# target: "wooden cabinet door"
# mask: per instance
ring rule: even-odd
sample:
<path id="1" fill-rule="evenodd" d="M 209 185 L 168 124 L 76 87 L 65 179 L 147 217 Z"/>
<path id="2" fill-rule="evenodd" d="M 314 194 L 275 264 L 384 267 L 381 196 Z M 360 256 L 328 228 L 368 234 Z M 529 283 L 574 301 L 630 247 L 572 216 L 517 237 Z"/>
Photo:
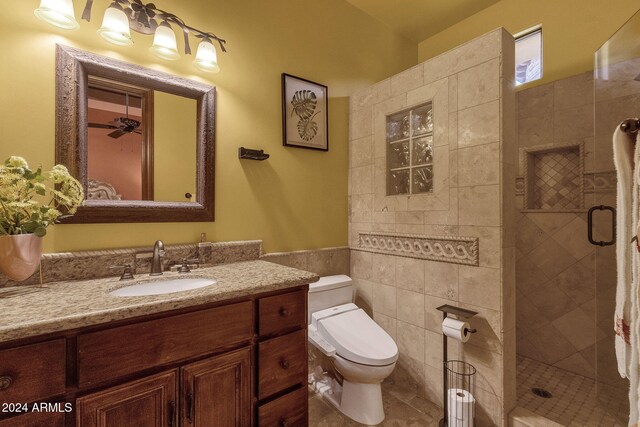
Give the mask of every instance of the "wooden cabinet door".
<path id="1" fill-rule="evenodd" d="M 177 369 L 141 379 L 82 397 L 77 399 L 77 427 L 176 427 L 176 415 Z"/>
<path id="2" fill-rule="evenodd" d="M 182 426 L 197 427 L 228 427 L 249 426 L 251 422 L 251 410 L 252 406 L 251 395 L 252 367 L 251 348 L 246 348 L 237 351 L 225 354 L 187 365 L 182 368 L 181 411 Z"/>

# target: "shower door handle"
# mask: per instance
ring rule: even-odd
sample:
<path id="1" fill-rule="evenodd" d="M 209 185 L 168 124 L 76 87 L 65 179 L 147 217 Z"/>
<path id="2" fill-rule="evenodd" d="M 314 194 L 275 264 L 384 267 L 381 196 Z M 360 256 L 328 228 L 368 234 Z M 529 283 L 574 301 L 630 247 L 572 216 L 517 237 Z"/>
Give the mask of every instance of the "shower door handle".
<path id="1" fill-rule="evenodd" d="M 598 205 L 590 208 L 588 212 L 588 239 L 591 244 L 594 245 L 603 247 L 612 245 L 616 243 L 616 209 L 610 206 L 602 205 Z M 612 237 L 610 241 L 595 241 L 593 238 L 593 213 L 597 210 L 607 210 L 611 212 Z"/>

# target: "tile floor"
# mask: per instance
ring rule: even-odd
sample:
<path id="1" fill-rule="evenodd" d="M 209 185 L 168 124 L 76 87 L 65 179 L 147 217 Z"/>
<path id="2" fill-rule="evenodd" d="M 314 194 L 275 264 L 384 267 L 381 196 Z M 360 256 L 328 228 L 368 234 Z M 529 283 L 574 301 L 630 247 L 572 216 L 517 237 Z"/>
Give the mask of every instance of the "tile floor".
<path id="1" fill-rule="evenodd" d="M 383 401 L 386 418 L 380 426 L 387 427 L 437 427 L 443 411 L 436 405 L 407 391 L 403 388 L 386 381 L 383 385 Z M 332 405 L 324 400 L 318 395 L 310 390 L 309 407 L 309 427 L 356 427 L 362 425 L 344 416 Z"/>
<path id="2" fill-rule="evenodd" d="M 601 385 L 597 391 L 595 381 L 591 379 L 524 357 L 517 356 L 518 405 L 535 413 L 563 425 L 573 427 L 622 427 L 627 425 L 626 419 L 621 419 L 628 414 L 628 402 L 626 391 L 619 387 L 606 389 Z M 534 387 L 541 387 L 552 393 L 553 397 L 548 399 L 536 396 L 530 390 Z"/>

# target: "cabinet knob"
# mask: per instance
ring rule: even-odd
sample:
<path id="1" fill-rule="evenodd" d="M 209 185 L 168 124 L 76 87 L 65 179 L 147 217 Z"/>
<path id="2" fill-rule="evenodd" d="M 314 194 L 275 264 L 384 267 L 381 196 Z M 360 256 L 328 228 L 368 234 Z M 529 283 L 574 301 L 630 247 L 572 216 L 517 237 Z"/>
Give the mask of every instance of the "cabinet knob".
<path id="1" fill-rule="evenodd" d="M 286 308 L 282 307 L 281 309 L 280 307 L 279 313 L 281 317 L 289 317 L 290 313 L 289 312 Z"/>
<path id="2" fill-rule="evenodd" d="M 8 376 L 1 376 L 0 379 L 0 391 L 3 390 L 5 390 L 9 388 L 13 382 L 13 381 L 12 377 Z"/>
<path id="3" fill-rule="evenodd" d="M 282 368 L 282 369 L 287 370 L 290 366 L 289 362 L 286 359 L 282 358 L 279 363 Z"/>

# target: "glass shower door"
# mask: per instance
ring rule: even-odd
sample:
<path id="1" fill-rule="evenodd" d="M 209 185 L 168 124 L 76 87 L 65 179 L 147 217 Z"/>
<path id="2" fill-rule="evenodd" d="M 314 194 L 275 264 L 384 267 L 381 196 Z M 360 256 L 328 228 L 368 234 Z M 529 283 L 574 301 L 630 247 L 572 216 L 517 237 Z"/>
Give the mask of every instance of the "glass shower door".
<path id="1" fill-rule="evenodd" d="M 635 15 L 608 40 L 596 53 L 595 58 L 594 84 L 595 94 L 595 141 L 591 161 L 594 167 L 594 174 L 585 181 L 592 189 L 596 206 L 616 206 L 616 175 L 613 161 L 612 138 L 614 130 L 626 119 L 640 117 L 640 12 Z M 617 241 L 615 245 L 597 247 L 595 253 L 596 275 L 596 330 L 599 335 L 595 347 L 596 385 L 597 401 L 620 426 L 628 426 L 629 403 L 628 398 L 628 381 L 618 374 L 614 345 L 614 318 L 616 295 L 616 245 L 624 243 Z M 594 233 L 606 241 L 611 237 L 612 231 L 611 222 L 607 214 L 594 217 L 593 225 Z M 636 135 L 630 132 L 629 137 L 635 139 Z"/>

